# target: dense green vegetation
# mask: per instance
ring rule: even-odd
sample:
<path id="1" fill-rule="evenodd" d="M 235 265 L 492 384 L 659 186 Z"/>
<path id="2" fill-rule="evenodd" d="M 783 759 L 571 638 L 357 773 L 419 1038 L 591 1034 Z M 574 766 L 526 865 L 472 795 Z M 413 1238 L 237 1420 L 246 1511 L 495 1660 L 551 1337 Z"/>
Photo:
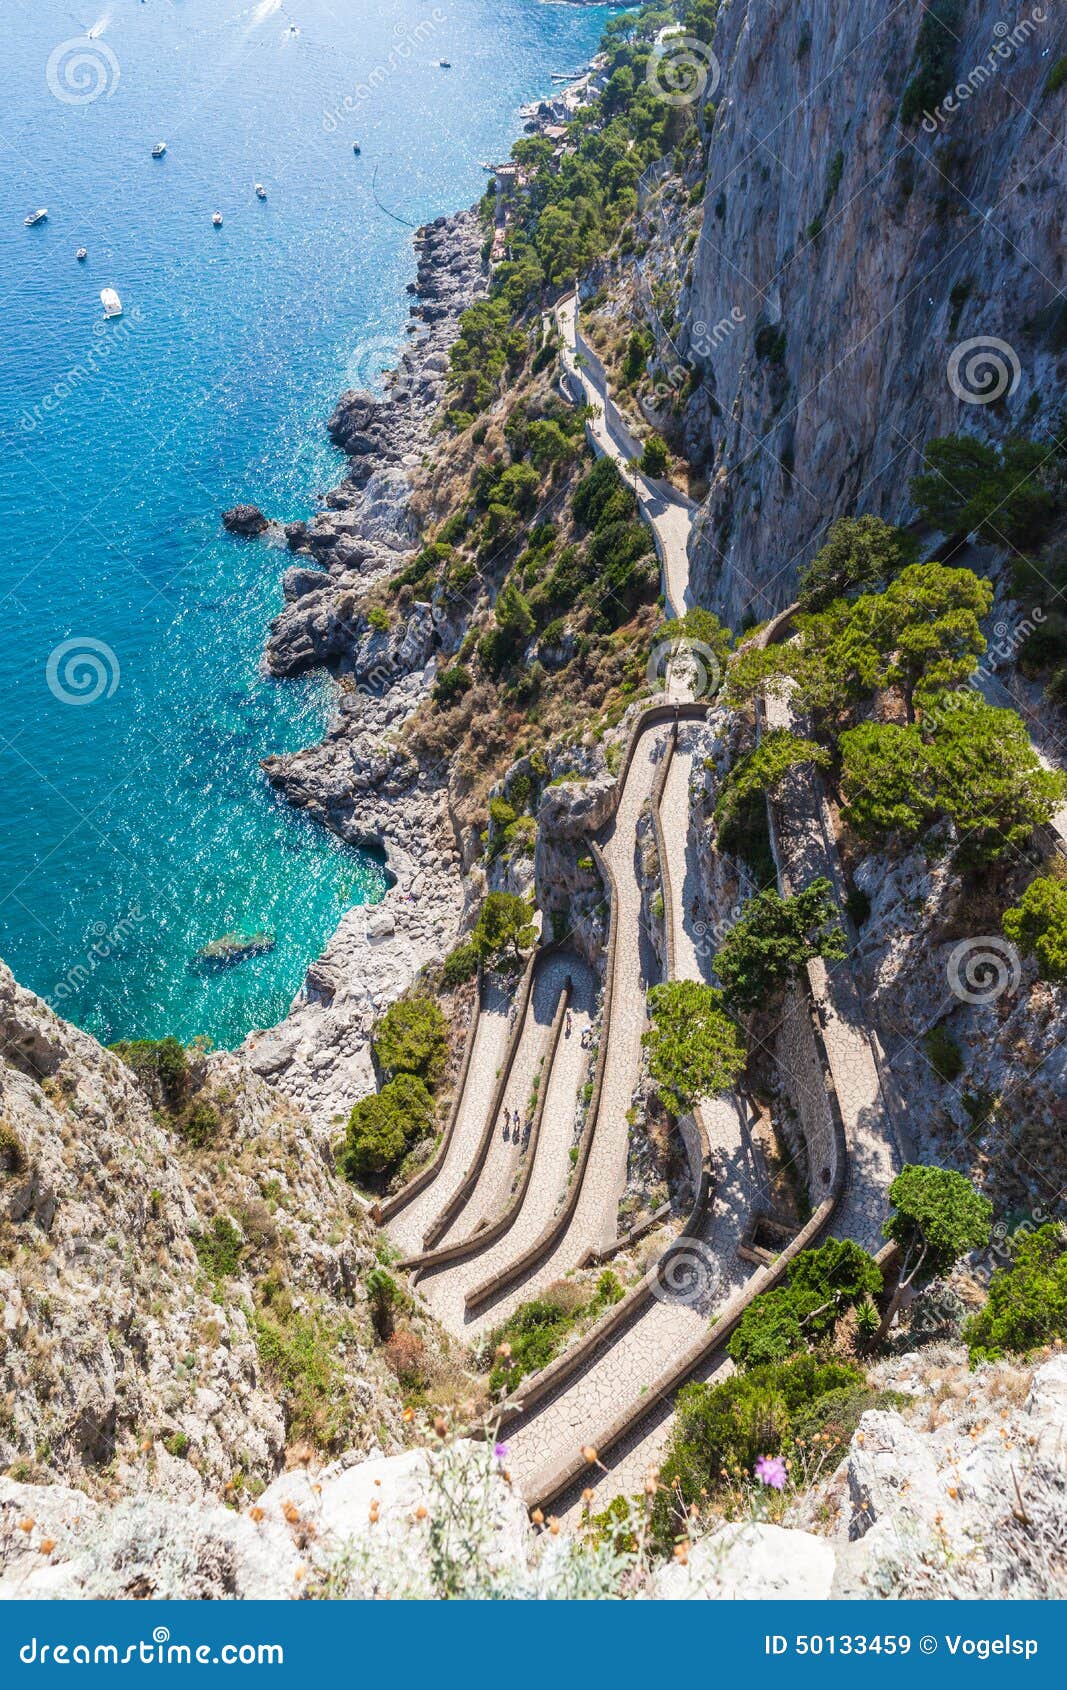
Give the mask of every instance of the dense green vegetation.
<path id="1" fill-rule="evenodd" d="M 390 1079 L 401 1073 L 417 1075 L 431 1088 L 437 1084 L 443 1073 L 447 1057 L 447 1028 L 443 1012 L 435 999 L 424 994 L 397 1000 L 391 1005 L 374 1032 L 372 1043 L 374 1057 L 379 1067 Z"/>
<path id="2" fill-rule="evenodd" d="M 663 1103 L 676 1117 L 699 1100 L 730 1089 L 746 1065 L 745 1046 L 737 1026 L 723 1008 L 723 993 L 700 982 L 675 981 L 654 986 L 649 994 L 650 1027 L 643 1036 L 650 1074 L 656 1083 Z"/>
<path id="3" fill-rule="evenodd" d="M 975 532 L 991 543 L 1025 548 L 1043 540 L 1059 509 L 1059 496 L 1051 484 L 1058 458 L 1050 443 L 1013 436 L 1000 445 L 989 444 L 969 436 L 950 436 L 929 441 L 925 449 L 925 472 L 912 480 L 912 491 L 922 519 L 948 535 Z"/>
<path id="4" fill-rule="evenodd" d="M 1027 1355 L 1048 1344 L 1067 1339 L 1067 1232 L 1060 1223 L 1049 1223 L 1011 1242 L 1011 1262 L 991 1275 L 986 1305 L 967 1321 L 962 1334 L 969 1347 L 971 1365 L 997 1360 L 1007 1353 Z"/>
<path id="5" fill-rule="evenodd" d="M 855 1242 L 831 1240 L 819 1248 L 799 1253 L 790 1268 L 783 1285 L 758 1296 L 745 1312 L 728 1345 L 729 1356 L 744 1368 L 784 1360 L 832 1334 L 843 1313 L 853 1308 L 865 1311 L 864 1325 L 878 1327 L 871 1300 L 882 1290 L 882 1272 L 874 1260 Z"/>
<path id="6" fill-rule="evenodd" d="M 487 1342 L 495 1355 L 487 1387 L 495 1395 L 514 1390 L 522 1378 L 541 1369 L 551 1361 L 579 1321 L 590 1324 L 624 1296 L 623 1288 L 613 1270 L 605 1269 L 598 1277 L 590 1296 L 575 1282 L 562 1280 L 549 1287 L 541 1297 L 519 1305 L 507 1321 L 493 1332 Z"/>
<path id="7" fill-rule="evenodd" d="M 771 1004 L 786 985 L 798 978 L 806 963 L 817 956 L 839 961 L 848 953 L 830 881 L 819 878 L 797 895 L 783 898 L 771 887 L 749 900 L 715 956 L 714 969 L 722 984 L 726 1004 L 733 1010 L 748 1011 Z"/>
<path id="8" fill-rule="evenodd" d="M 434 1123 L 433 1099 L 423 1080 L 416 1075 L 400 1073 L 380 1090 L 356 1102 L 350 1114 L 341 1164 L 347 1177 L 359 1183 L 392 1169 L 415 1143 L 431 1134 Z"/>
<path id="9" fill-rule="evenodd" d="M 1026 888 L 1017 904 L 1005 912 L 1003 920 L 1004 933 L 1023 949 L 1036 956 L 1041 978 L 1057 984 L 1067 983 L 1067 879 L 1041 875 Z"/>
<path id="10" fill-rule="evenodd" d="M 159 1040 L 142 1039 L 117 1042 L 109 1047 L 131 1070 L 148 1092 L 154 1104 L 173 1111 L 179 1110 L 187 1102 L 191 1085 L 189 1066 L 186 1050 L 174 1036 L 169 1035 Z"/>
<path id="11" fill-rule="evenodd" d="M 491 892 L 484 898 L 470 941 L 479 959 L 485 964 L 491 966 L 507 962 L 515 963 L 521 960 L 522 953 L 536 942 L 537 930 L 532 921 L 533 906 L 517 895 L 501 892 Z"/>
<path id="12" fill-rule="evenodd" d="M 885 586 L 905 568 L 918 561 L 919 546 L 914 537 L 872 515 L 856 518 L 841 518 L 831 527 L 826 543 L 799 575 L 798 598 L 805 611 L 823 610 L 835 599 L 848 596 L 858 590 L 867 591 Z"/>
<path id="13" fill-rule="evenodd" d="M 886 1237 L 897 1245 L 897 1256 L 892 1268 L 895 1283 L 877 1336 L 882 1337 L 887 1332 L 908 1288 L 920 1289 L 949 1271 L 963 1255 L 988 1245 L 993 1206 L 964 1175 L 946 1168 L 907 1164 L 889 1187 L 889 1199 L 894 1208 L 883 1229 Z"/>

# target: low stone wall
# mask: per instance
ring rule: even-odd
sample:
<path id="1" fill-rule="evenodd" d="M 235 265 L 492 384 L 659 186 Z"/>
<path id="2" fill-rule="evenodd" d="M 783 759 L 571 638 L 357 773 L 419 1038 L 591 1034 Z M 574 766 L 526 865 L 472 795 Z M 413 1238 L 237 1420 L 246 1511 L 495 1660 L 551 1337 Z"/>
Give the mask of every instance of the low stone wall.
<path id="1" fill-rule="evenodd" d="M 453 1137 L 467 1081 L 481 1009 L 482 973 L 479 967 L 476 982 L 475 998 L 468 1029 L 464 1054 L 447 1123 L 440 1143 L 432 1159 L 396 1195 L 371 1209 L 372 1217 L 378 1225 L 384 1226 L 435 1179 L 445 1160 Z"/>
<path id="2" fill-rule="evenodd" d="M 468 1237 L 437 1249 L 427 1251 L 400 1264 L 418 1274 L 481 1252 L 497 1242 L 508 1230 L 520 1212 L 531 1180 L 552 1072 L 571 995 L 571 983 L 569 975 L 560 996 L 551 1027 L 539 1094 L 526 1151 L 521 1179 L 502 1213 L 495 1222 Z"/>

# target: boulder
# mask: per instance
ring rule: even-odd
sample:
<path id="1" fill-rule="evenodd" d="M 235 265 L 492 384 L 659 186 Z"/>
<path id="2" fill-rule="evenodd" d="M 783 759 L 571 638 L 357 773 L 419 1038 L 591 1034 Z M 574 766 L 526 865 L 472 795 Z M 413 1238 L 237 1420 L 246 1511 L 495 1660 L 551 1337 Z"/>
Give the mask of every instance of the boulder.
<path id="1" fill-rule="evenodd" d="M 654 1576 L 652 1594 L 656 1599 L 777 1600 L 823 1601 L 829 1598 L 835 1565 L 835 1551 L 828 1539 L 770 1524 L 733 1521 L 691 1547 L 687 1564 L 672 1563 Z"/>
<path id="2" fill-rule="evenodd" d="M 268 519 L 257 506 L 250 504 L 241 504 L 224 512 L 222 516 L 223 525 L 229 533 L 244 537 L 254 537 L 263 533 L 269 526 Z"/>

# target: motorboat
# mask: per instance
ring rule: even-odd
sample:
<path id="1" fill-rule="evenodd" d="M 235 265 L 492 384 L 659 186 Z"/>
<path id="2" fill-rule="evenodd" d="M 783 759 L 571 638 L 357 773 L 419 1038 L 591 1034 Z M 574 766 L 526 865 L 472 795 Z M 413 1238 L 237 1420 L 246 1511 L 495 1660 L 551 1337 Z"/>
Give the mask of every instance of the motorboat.
<path id="1" fill-rule="evenodd" d="M 451 62 L 442 58 L 439 62 L 439 68 L 443 68 L 448 69 L 452 68 Z"/>
<path id="2" fill-rule="evenodd" d="M 265 201 L 267 198 L 267 193 L 265 187 L 260 183 L 255 183 L 255 196 L 261 201 Z"/>
<path id="3" fill-rule="evenodd" d="M 78 262 L 85 262 L 88 256 L 87 249 L 83 247 L 77 249 L 76 258 Z"/>
<path id="4" fill-rule="evenodd" d="M 123 306 L 117 291 L 112 288 L 104 288 L 99 295 L 106 317 L 111 318 L 120 317 L 123 313 Z"/>
<path id="5" fill-rule="evenodd" d="M 353 143 L 353 152 L 356 156 L 360 156 L 361 152 L 361 147 L 359 143 Z"/>
<path id="6" fill-rule="evenodd" d="M 216 211 L 212 217 L 212 223 L 215 228 L 221 228 L 223 224 L 223 218 L 220 212 Z"/>
<path id="7" fill-rule="evenodd" d="M 160 141 L 153 147 L 151 155 L 153 159 L 160 159 L 167 153 L 167 145 L 165 141 Z"/>
<path id="8" fill-rule="evenodd" d="M 24 226 L 28 228 L 33 227 L 47 220 L 48 216 L 48 212 L 46 208 L 41 208 L 27 216 L 24 220 Z"/>

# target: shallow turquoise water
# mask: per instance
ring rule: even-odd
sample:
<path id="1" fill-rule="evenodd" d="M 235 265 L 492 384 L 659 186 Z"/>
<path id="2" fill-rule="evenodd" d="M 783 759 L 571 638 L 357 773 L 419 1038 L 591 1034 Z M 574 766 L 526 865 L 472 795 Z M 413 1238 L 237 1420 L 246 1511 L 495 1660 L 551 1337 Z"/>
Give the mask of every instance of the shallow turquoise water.
<path id="1" fill-rule="evenodd" d="M 258 673 L 266 622 L 279 606 L 284 554 L 222 535 L 220 509 L 247 498 L 285 519 L 307 515 L 338 472 L 322 423 L 343 386 L 371 384 L 401 344 L 413 266 L 410 229 L 381 213 L 370 190 L 412 225 L 472 201 L 484 187 L 480 160 L 502 155 L 516 131 L 516 110 L 594 50 L 604 11 L 515 0 L 299 0 L 240 5 L 227 0 L 100 0 L 90 64 L 81 71 L 61 49 L 93 18 L 57 0 L 16 0 L 6 31 L 5 101 L 0 118 L 0 600 L 0 952 L 21 980 L 100 1037 L 207 1034 L 222 1045 L 278 1018 L 345 907 L 381 896 L 382 869 L 282 806 L 265 786 L 257 760 L 319 738 L 331 696 L 325 680 L 271 683 Z M 232 928 L 275 932 L 275 950 L 217 975 L 197 975 L 188 966 L 199 945 Z M 127 315 L 105 323 L 98 301 L 102 286 L 119 289 Z M 24 215 L 47 206 L 49 222 L 27 231 Z M 169 144 L 161 163 L 148 156 L 157 139 Z"/>

